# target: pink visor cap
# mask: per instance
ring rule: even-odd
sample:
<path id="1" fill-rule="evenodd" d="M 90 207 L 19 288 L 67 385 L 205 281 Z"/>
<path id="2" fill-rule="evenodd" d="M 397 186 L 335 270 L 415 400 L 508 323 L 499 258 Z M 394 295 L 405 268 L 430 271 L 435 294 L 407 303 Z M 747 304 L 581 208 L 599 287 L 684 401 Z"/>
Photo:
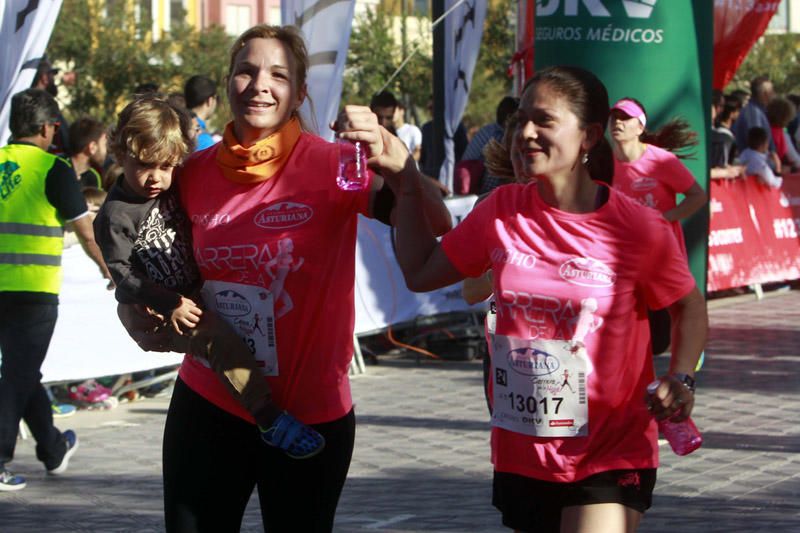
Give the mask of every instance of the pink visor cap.
<path id="1" fill-rule="evenodd" d="M 616 109 L 621 111 L 632 118 L 636 118 L 639 120 L 643 127 L 646 126 L 646 116 L 643 109 L 634 101 L 626 99 L 621 99 L 611 108 L 612 110 Z"/>

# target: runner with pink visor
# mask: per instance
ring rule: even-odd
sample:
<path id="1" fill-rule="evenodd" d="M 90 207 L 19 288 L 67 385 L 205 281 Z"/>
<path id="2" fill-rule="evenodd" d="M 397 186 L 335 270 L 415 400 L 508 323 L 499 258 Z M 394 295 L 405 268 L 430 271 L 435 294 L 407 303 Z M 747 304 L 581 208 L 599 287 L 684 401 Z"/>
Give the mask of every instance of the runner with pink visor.
<path id="1" fill-rule="evenodd" d="M 639 104 L 632 100 L 623 98 L 615 103 L 610 110 L 618 110 L 633 118 L 637 118 L 644 128 L 647 122 L 645 111 L 639 106 Z"/>

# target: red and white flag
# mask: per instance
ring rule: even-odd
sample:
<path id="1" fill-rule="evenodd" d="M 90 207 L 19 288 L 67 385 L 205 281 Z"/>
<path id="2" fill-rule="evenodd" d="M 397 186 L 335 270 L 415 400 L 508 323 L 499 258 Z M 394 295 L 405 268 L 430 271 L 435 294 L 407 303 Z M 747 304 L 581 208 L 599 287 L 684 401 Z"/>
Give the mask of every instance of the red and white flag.
<path id="1" fill-rule="evenodd" d="M 722 90 L 728 84 L 754 44 L 763 34 L 781 2 L 774 0 L 716 0 L 714 4 L 713 87 Z"/>

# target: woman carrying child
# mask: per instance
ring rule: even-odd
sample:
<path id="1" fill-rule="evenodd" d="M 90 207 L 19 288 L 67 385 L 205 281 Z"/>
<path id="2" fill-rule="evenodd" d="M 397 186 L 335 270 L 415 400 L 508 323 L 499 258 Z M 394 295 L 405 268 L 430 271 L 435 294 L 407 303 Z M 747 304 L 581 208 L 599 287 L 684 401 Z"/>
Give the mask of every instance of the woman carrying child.
<path id="1" fill-rule="evenodd" d="M 213 369 L 231 394 L 253 417 L 259 426 L 261 440 L 300 460 L 314 455 L 324 448 L 323 437 L 274 405 L 268 384 L 263 380 L 258 362 L 238 332 L 222 321 L 215 312 L 204 313 L 199 305 L 201 280 L 193 256 L 188 221 L 178 202 L 178 193 L 172 186 L 173 170 L 190 152 L 193 144 L 189 116 L 161 97 L 150 95 L 133 100 L 121 113 L 112 137 L 111 148 L 124 169 L 93 222 L 98 242 L 116 285 L 115 296 L 120 303 L 142 306 L 164 317 L 164 349 L 190 352 L 202 357 Z"/>
<path id="2" fill-rule="evenodd" d="M 194 251 L 209 306 L 228 313 L 231 320 L 253 323 L 250 316 L 266 321 L 266 336 L 251 345 L 266 370 L 274 403 L 324 436 L 325 448 L 315 456 L 299 462 L 256 442 L 257 430 L 250 415 L 232 397 L 202 359 L 188 354 L 180 369 L 166 421 L 163 458 L 166 526 L 168 531 L 237 531 L 254 487 L 258 492 L 264 528 L 269 531 L 323 532 L 332 530 L 336 507 L 347 474 L 354 443 L 355 421 L 347 370 L 353 353 L 355 249 L 358 213 L 387 222 L 392 218 L 394 195 L 379 176 L 372 176 L 365 191 L 345 191 L 337 188 L 338 147 L 307 132 L 297 112 L 306 97 L 307 52 L 299 31 L 291 27 L 257 26 L 242 34 L 233 45 L 226 89 L 234 121 L 227 125 L 222 142 L 191 156 L 179 173 L 180 201 L 190 221 Z M 377 118 L 366 107 L 347 107 L 340 126 L 373 134 L 368 146 L 371 153 L 380 153 Z M 436 188 L 426 182 L 424 194 L 425 216 L 437 234 L 448 230 L 451 219 Z M 295 257 L 280 283 L 280 316 L 277 299 L 268 290 L 282 253 Z"/>

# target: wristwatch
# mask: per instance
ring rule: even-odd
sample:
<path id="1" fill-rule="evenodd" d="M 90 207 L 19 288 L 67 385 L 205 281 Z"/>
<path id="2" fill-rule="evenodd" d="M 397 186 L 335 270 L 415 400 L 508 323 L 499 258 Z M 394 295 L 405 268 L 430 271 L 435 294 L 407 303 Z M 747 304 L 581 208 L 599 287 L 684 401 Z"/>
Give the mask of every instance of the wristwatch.
<path id="1" fill-rule="evenodd" d="M 685 386 L 693 393 L 695 392 L 695 379 L 691 376 L 685 373 L 676 372 L 671 374 Z"/>

